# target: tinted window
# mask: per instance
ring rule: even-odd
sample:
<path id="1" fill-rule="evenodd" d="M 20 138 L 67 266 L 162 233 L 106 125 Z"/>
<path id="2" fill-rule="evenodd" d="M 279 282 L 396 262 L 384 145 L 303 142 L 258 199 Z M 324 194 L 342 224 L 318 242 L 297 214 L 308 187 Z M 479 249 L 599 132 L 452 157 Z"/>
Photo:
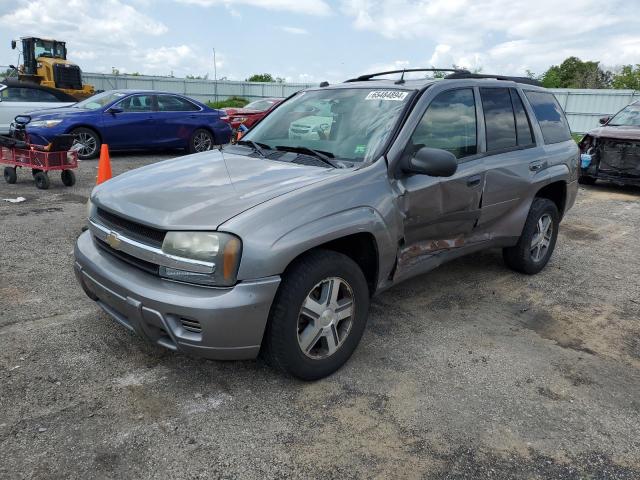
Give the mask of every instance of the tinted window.
<path id="1" fill-rule="evenodd" d="M 423 146 L 447 150 L 452 153 L 459 159 L 477 153 L 476 115 L 474 94 L 472 89 L 459 89 L 441 93 L 432 101 L 415 131 L 411 139 L 412 147 L 415 151 Z"/>
<path id="2" fill-rule="evenodd" d="M 528 117 L 521 99 L 518 93 L 515 89 L 510 89 L 516 124 L 517 142 L 519 146 L 527 146 L 534 143 L 533 135 Z"/>
<path id="3" fill-rule="evenodd" d="M 26 102 L 60 102 L 52 93 L 36 89 L 28 88 L 24 88 L 8 87 L 0 93 L 3 101 Z"/>
<path id="4" fill-rule="evenodd" d="M 152 95 L 133 95 L 125 99 L 117 104 L 118 107 L 123 109 L 124 112 L 149 112 L 153 110 L 152 103 Z"/>
<path id="5" fill-rule="evenodd" d="M 487 151 L 492 151 L 512 148 L 517 146 L 517 140 L 514 115 L 510 96 L 509 89 L 505 88 L 481 88 L 480 91 L 485 120 Z"/>
<path id="6" fill-rule="evenodd" d="M 570 130 L 563 112 L 555 98 L 551 93 L 533 91 L 526 91 L 525 93 L 531 105 L 535 115 L 540 125 L 543 135 L 546 144 L 550 144 L 557 143 L 571 139 Z"/>
<path id="7" fill-rule="evenodd" d="M 189 101 L 179 97 L 170 95 L 158 95 L 158 110 L 166 112 L 194 111 L 200 110 L 197 106 Z"/>

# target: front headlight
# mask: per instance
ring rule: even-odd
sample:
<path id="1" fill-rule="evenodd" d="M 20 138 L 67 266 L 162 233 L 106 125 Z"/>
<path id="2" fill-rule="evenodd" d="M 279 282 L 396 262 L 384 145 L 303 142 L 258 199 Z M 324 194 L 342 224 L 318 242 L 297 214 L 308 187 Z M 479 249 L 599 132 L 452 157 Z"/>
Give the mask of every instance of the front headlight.
<path id="1" fill-rule="evenodd" d="M 235 284 L 240 261 L 242 245 L 240 239 L 228 233 L 216 232 L 168 232 L 165 236 L 161 250 L 168 255 L 212 264 L 212 273 L 200 273 L 160 266 L 160 275 L 169 279 L 211 286 L 230 286 Z"/>
<path id="2" fill-rule="evenodd" d="M 40 120 L 34 121 L 29 123 L 29 126 L 34 127 L 39 127 L 50 128 L 56 126 L 62 122 L 64 120 L 60 119 L 53 119 L 49 120 Z"/>

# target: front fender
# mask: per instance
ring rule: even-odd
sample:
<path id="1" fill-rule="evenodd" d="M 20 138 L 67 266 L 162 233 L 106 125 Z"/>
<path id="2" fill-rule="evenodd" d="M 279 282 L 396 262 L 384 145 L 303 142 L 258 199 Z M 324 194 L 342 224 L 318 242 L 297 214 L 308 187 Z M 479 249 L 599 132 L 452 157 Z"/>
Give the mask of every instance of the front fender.
<path id="1" fill-rule="evenodd" d="M 284 234 L 271 243 L 258 250 L 250 247 L 244 251 L 239 273 L 239 279 L 259 278 L 282 273 L 293 260 L 305 252 L 331 241 L 355 234 L 364 233 L 371 234 L 375 240 L 377 249 L 379 279 L 386 279 L 393 266 L 395 259 L 394 242 L 389 229 L 380 213 L 372 207 L 366 207 L 362 206 L 334 213 L 300 225 Z"/>

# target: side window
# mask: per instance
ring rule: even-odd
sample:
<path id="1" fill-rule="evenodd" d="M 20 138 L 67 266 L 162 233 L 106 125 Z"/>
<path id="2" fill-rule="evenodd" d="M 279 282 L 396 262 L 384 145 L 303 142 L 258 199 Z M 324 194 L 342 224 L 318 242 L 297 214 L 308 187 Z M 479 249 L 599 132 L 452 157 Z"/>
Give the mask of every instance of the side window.
<path id="1" fill-rule="evenodd" d="M 126 98 L 117 104 L 118 107 L 122 108 L 124 112 L 150 112 L 153 110 L 152 95 L 134 95 Z"/>
<path id="2" fill-rule="evenodd" d="M 49 92 L 35 89 L 31 89 L 30 97 L 31 95 L 31 101 L 42 102 L 59 102 L 55 95 Z"/>
<path id="3" fill-rule="evenodd" d="M 477 124 L 474 93 L 472 89 L 458 89 L 441 93 L 430 104 L 410 140 L 413 152 L 422 147 L 439 148 L 453 153 L 458 159 L 477 154 Z"/>
<path id="4" fill-rule="evenodd" d="M 531 145 L 535 143 L 532 132 L 530 123 L 525 109 L 519 94 L 515 89 L 510 89 L 511 96 L 516 124 L 517 144 L 522 147 Z"/>
<path id="5" fill-rule="evenodd" d="M 186 100 L 176 96 L 168 95 L 158 95 L 158 110 L 164 112 L 198 111 L 199 109 L 196 105 Z"/>
<path id="6" fill-rule="evenodd" d="M 480 88 L 480 94 L 484 113 L 486 133 L 487 152 L 512 148 L 517 146 L 516 128 L 514 114 L 511 102 L 510 92 L 508 88 Z"/>
<path id="7" fill-rule="evenodd" d="M 544 139 L 546 144 L 550 144 L 562 142 L 571 139 L 570 129 L 564 114 L 560 106 L 552 93 L 536 91 L 525 91 L 525 94 L 531 105 L 536 118 L 540 125 Z"/>
<path id="8" fill-rule="evenodd" d="M 12 102 L 58 102 L 57 98 L 51 93 L 36 89 L 15 87 L 8 87 L 0 92 L 1 97 L 3 101 Z"/>

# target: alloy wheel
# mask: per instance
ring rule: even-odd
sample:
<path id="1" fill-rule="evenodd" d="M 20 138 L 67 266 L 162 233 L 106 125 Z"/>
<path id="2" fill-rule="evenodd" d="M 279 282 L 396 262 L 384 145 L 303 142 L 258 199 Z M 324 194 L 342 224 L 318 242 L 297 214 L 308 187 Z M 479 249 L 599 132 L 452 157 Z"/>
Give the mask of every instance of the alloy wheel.
<path id="1" fill-rule="evenodd" d="M 553 234 L 553 221 L 551 215 L 546 213 L 541 216 L 536 225 L 536 231 L 533 237 L 530 247 L 531 258 L 536 262 L 538 262 L 545 258 L 549 248 Z"/>
<path id="2" fill-rule="evenodd" d="M 355 313 L 355 305 L 353 292 L 351 287 L 343 278 L 331 277 L 323 280 L 315 285 L 305 299 L 298 316 L 297 337 L 300 348 L 305 355 L 313 359 L 321 359 L 331 356 L 343 345 L 351 330 Z"/>
<path id="3" fill-rule="evenodd" d="M 203 131 L 196 133 L 193 140 L 194 148 L 195 152 L 201 152 L 211 150 L 213 146 L 213 142 L 211 136 L 207 133 Z"/>
<path id="4" fill-rule="evenodd" d="M 97 147 L 97 142 L 95 137 L 89 133 L 85 132 L 81 132 L 74 134 L 75 140 L 74 145 L 78 145 L 77 150 L 79 155 L 83 157 L 89 157 L 93 155 L 96 151 Z"/>

